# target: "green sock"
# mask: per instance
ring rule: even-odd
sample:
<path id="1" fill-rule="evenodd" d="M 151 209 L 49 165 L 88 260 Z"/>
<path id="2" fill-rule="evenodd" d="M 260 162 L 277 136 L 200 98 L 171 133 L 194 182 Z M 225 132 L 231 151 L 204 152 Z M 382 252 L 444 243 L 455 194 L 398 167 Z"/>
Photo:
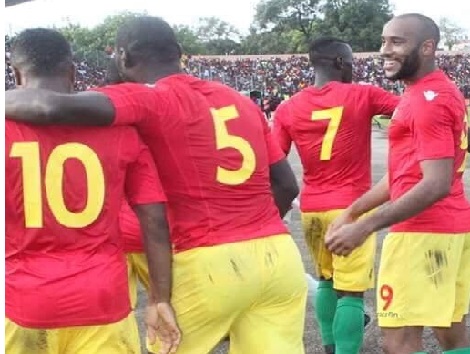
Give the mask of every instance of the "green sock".
<path id="1" fill-rule="evenodd" d="M 334 345 L 333 328 L 333 323 L 338 299 L 336 291 L 334 290 L 332 281 L 320 281 L 318 287 L 314 301 L 314 305 L 316 317 L 319 324 L 322 341 L 323 345 Z"/>
<path id="2" fill-rule="evenodd" d="M 444 351 L 443 354 L 470 354 L 470 347 L 466 347 L 468 348 L 463 348 L 455 349 L 447 351 Z"/>
<path id="3" fill-rule="evenodd" d="M 333 326 L 336 354 L 358 354 L 363 344 L 364 330 L 364 302 L 363 298 L 345 296 L 339 299 L 338 302 L 335 316 Z"/>

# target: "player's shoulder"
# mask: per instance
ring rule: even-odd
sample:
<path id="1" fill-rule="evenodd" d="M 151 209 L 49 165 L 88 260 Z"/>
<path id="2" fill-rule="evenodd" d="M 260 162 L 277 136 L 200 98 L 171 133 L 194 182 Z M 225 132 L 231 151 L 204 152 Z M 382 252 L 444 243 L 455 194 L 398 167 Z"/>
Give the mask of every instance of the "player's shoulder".
<path id="1" fill-rule="evenodd" d="M 351 93 L 355 93 L 359 95 L 381 94 L 388 95 L 393 95 L 381 87 L 379 87 L 374 85 L 370 83 L 360 82 L 356 82 L 358 83 L 338 83 L 338 89 L 340 89 L 346 92 Z"/>
<path id="2" fill-rule="evenodd" d="M 211 101 L 212 100 L 224 102 L 229 102 L 234 104 L 238 106 L 242 106 L 246 109 L 260 110 L 260 107 L 255 103 L 247 96 L 238 91 L 231 87 L 222 83 L 213 81 L 200 80 L 204 82 L 205 90 L 211 97 Z"/>
<path id="3" fill-rule="evenodd" d="M 418 103 L 429 106 L 432 105 L 441 105 L 439 104 L 448 105 L 454 104 L 457 102 L 465 102 L 462 94 L 454 82 L 444 73 L 440 71 L 436 71 L 416 83 L 413 88 L 413 93 L 414 103 Z"/>
<path id="4" fill-rule="evenodd" d="M 5 122 L 5 136 L 7 140 L 12 141 L 38 141 L 45 138 L 49 135 L 48 130 L 54 130 L 54 128 L 50 126 L 31 125 L 29 124 L 11 120 L 7 118 Z"/>
<path id="5" fill-rule="evenodd" d="M 58 127 L 56 135 L 64 134 L 62 138 L 66 136 L 68 140 L 73 140 L 91 145 L 96 149 L 103 152 L 110 150 L 114 150 L 118 154 L 122 151 L 137 151 L 139 147 L 140 137 L 136 129 L 132 126 L 120 126 L 98 127 L 71 126 L 69 127 Z"/>
<path id="6" fill-rule="evenodd" d="M 278 107 L 278 109 L 282 107 L 284 109 L 291 109 L 299 106 L 300 105 L 304 104 L 310 100 L 311 100 L 312 96 L 314 97 L 314 96 L 318 95 L 318 89 L 312 86 L 309 86 L 305 88 L 294 94 L 290 97 L 282 102 Z"/>
<path id="7" fill-rule="evenodd" d="M 449 121 L 460 120 L 465 113 L 465 100 L 462 94 L 458 88 L 449 78 L 435 75 L 438 76 L 421 82 L 412 89 L 412 93 L 409 105 L 416 120 L 421 118 L 428 121 L 430 114 L 434 117 L 433 121 Z"/>
<path id="8" fill-rule="evenodd" d="M 31 129 L 26 125 L 15 121 L 9 120 L 6 116 L 5 127 L 5 136 L 7 140 L 12 140 L 18 137 L 21 137 L 21 130 L 25 129 L 27 130 Z"/>

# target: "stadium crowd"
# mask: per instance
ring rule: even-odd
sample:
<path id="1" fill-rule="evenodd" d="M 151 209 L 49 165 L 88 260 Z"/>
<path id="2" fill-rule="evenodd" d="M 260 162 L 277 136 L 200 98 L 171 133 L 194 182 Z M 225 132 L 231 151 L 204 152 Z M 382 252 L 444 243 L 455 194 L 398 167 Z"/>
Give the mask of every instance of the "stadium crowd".
<path id="1" fill-rule="evenodd" d="M 206 79 L 221 81 L 240 91 L 261 90 L 269 94 L 278 92 L 284 95 L 290 96 L 308 85 L 314 79 L 314 72 L 308 61 L 307 57 L 293 56 L 285 60 L 275 56 L 268 60 L 260 59 L 247 59 L 232 61 L 220 59 L 190 58 L 186 60 L 186 70 L 193 75 Z M 385 78 L 380 58 L 371 56 L 366 58 L 356 58 L 354 64 L 354 81 L 376 85 L 397 93 L 401 93 L 403 89 L 402 84 L 391 82 Z M 460 87 L 466 98 L 470 97 L 470 54 L 457 56 L 443 55 L 438 57 L 438 64 Z"/>
<path id="2" fill-rule="evenodd" d="M 240 91 L 247 91 L 258 90 L 263 92 L 265 96 L 290 96 L 308 85 L 314 79 L 314 72 L 308 62 L 308 58 L 303 56 L 293 56 L 285 60 L 278 57 L 273 57 L 269 60 L 261 59 L 242 59 L 238 60 L 212 59 L 188 56 L 183 63 L 187 72 L 200 78 L 220 81 Z M 354 81 L 376 85 L 396 93 L 401 93 L 403 89 L 402 84 L 391 82 L 385 78 L 380 59 L 376 56 L 366 58 L 355 58 L 354 69 Z M 470 54 L 464 55 L 442 55 L 438 57 L 439 67 L 445 71 L 458 85 L 466 98 L 470 98 Z M 76 61 L 77 71 L 76 90 L 81 91 L 102 84 L 105 76 L 105 70 L 83 61 Z M 15 85 L 13 72 L 9 64 L 10 48 L 11 39 L 6 35 L 5 40 L 5 58 L 6 62 L 5 75 L 5 89 L 10 89 Z"/>

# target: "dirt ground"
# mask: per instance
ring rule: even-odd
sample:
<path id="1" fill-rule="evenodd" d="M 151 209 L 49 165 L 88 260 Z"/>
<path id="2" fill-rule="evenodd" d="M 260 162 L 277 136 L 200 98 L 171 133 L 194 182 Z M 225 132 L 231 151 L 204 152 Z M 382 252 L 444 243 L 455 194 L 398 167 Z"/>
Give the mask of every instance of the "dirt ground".
<path id="1" fill-rule="evenodd" d="M 369 354 L 382 353 L 380 348 L 381 340 L 380 332 L 377 326 L 375 312 L 375 302 L 374 293 L 371 291 L 366 294 L 366 311 L 372 316 L 372 321 L 368 326 L 366 330 L 364 343 L 362 353 Z M 386 169 L 387 153 L 386 131 L 374 127 L 373 140 L 373 180 L 375 184 L 384 174 Z M 323 352 L 316 323 L 314 319 L 312 306 L 309 302 L 307 309 L 307 313 L 305 325 L 304 339 L 306 354 L 321 354 Z M 300 215 L 298 210 L 294 210 L 292 216 L 292 220 L 289 226 L 293 236 L 299 246 L 306 269 L 308 273 L 313 274 L 313 270 L 307 249 L 301 232 Z M 426 329 L 423 339 L 426 351 L 431 354 L 441 353 L 437 344 L 430 331 Z M 297 155 L 294 150 L 289 157 L 289 158 L 300 184 L 301 173 L 302 169 Z M 142 325 L 142 313 L 145 302 L 145 296 L 142 290 L 139 294 L 139 306 L 137 311 L 142 337 L 144 340 L 144 333 Z M 470 199 L 470 164 L 467 164 L 467 169 L 465 181 L 467 195 Z M 228 353 L 228 349 L 227 345 L 222 345 L 215 350 L 213 354 L 223 354 Z M 382 241 L 386 231 L 379 232 L 379 249 L 381 247 Z M 377 256 L 376 265 L 377 267 L 380 260 Z M 248 354 L 265 354 L 263 353 L 245 353 Z M 470 320 L 467 324 L 470 328 Z M 380 255 L 380 249 L 377 254 Z"/>

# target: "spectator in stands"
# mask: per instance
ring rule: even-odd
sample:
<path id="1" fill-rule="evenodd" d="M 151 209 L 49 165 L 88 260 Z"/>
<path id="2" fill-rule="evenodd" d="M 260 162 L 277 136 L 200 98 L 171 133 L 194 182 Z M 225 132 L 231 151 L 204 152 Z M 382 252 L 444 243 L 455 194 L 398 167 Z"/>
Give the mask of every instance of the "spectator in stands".
<path id="1" fill-rule="evenodd" d="M 262 58 L 250 59 L 241 58 L 236 60 L 222 59 L 212 59 L 200 57 L 185 56 L 182 63 L 185 70 L 190 74 L 206 79 L 220 81 L 240 91 L 261 91 L 268 104 L 264 112 L 272 112 L 272 108 L 277 106 L 281 100 L 292 95 L 312 82 L 315 73 L 308 63 L 308 58 L 303 56 L 292 56 L 287 59 L 273 57 L 267 60 Z M 395 93 L 400 93 L 404 90 L 400 82 L 391 82 L 385 78 L 380 58 L 371 56 L 366 58 L 356 58 L 354 64 L 353 81 L 380 86 Z M 470 54 L 460 55 L 447 55 L 438 55 L 438 65 L 459 86 L 466 98 L 470 98 Z M 76 61 L 77 71 L 77 78 L 75 90 L 80 91 L 105 84 L 106 69 L 92 64 L 86 61 Z M 9 63 L 11 37 L 5 36 L 5 90 L 15 87 L 14 75 Z M 112 58 L 112 54 L 107 47 L 106 52 L 108 58 Z"/>

